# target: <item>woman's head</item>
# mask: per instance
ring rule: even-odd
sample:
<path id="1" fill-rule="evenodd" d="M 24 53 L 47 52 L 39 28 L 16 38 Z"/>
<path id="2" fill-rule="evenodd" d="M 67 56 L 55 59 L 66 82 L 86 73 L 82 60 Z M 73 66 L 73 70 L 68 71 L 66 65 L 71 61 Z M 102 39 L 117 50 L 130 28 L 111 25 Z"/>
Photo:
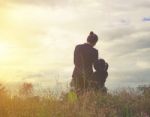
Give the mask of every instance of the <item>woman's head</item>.
<path id="1" fill-rule="evenodd" d="M 98 40 L 98 36 L 95 34 L 93 34 L 95 33 L 91 31 L 88 37 L 87 38 L 87 42 L 93 46 L 95 45 Z"/>

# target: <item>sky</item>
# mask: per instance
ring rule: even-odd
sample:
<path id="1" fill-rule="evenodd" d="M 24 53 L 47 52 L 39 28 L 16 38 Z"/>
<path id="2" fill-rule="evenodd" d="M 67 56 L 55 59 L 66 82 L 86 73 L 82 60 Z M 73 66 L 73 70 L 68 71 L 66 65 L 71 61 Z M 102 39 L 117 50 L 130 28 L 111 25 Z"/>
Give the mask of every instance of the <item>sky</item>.
<path id="1" fill-rule="evenodd" d="M 109 76 L 106 85 L 110 88 L 114 87 L 131 86 L 147 84 L 150 84 L 150 28 L 150 1 L 148 0 L 106 0 L 50 0 L 1 0 L 0 3 L 0 82 L 8 84 L 12 83 L 29 82 L 42 86 L 54 86 L 59 83 L 69 83 L 71 79 L 71 75 L 73 70 L 73 55 L 74 49 L 77 44 L 85 43 L 88 35 L 90 31 L 94 31 L 100 39 L 95 47 L 99 50 L 99 57 L 105 59 L 109 64 Z"/>

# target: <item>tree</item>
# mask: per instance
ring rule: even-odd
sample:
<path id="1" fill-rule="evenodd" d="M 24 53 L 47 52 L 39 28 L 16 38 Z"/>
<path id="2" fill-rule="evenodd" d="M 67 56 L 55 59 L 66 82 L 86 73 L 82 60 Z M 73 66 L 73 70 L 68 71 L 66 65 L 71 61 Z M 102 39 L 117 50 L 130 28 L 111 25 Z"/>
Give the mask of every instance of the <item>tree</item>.
<path id="1" fill-rule="evenodd" d="M 20 96 L 28 97 L 33 96 L 33 87 L 32 83 L 23 83 L 20 88 L 19 91 Z"/>
<path id="2" fill-rule="evenodd" d="M 5 96 L 7 95 L 7 91 L 5 87 L 1 84 L 0 85 L 0 97 Z"/>

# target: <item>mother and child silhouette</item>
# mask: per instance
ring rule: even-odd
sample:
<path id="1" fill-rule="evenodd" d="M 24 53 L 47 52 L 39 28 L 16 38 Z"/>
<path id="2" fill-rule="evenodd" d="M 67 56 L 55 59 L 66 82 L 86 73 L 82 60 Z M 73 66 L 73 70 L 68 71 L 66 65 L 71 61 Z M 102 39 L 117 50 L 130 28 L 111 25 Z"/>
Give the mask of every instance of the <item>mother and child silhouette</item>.
<path id="1" fill-rule="evenodd" d="M 105 86 L 106 79 L 108 76 L 108 71 L 107 73 L 108 68 L 108 64 L 105 60 L 101 58 L 99 60 L 98 51 L 98 50 L 94 48 L 98 40 L 98 36 L 93 32 L 91 31 L 87 38 L 87 42 L 83 44 L 80 44 L 75 47 L 74 56 L 74 65 L 75 65 L 72 76 L 71 87 L 73 87 L 74 88 L 76 92 L 81 92 L 87 90 L 93 89 L 94 90 L 99 90 L 103 92 L 107 92 L 107 88 Z M 95 72 L 94 73 L 93 66 L 95 70 Z"/>

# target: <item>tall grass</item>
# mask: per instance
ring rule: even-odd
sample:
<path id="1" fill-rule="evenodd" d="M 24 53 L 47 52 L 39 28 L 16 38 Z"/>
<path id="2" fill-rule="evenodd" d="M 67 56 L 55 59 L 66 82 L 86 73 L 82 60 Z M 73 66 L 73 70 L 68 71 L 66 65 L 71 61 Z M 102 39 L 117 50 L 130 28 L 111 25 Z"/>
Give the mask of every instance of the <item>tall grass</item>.
<path id="1" fill-rule="evenodd" d="M 62 94 L 60 98 L 55 97 L 50 91 L 46 91 L 48 92 L 43 96 L 35 96 L 31 85 L 24 84 L 22 87 L 20 87 L 18 95 L 14 96 L 11 96 L 13 95 L 6 93 L 8 92 L 1 84 L 0 87 L 0 117 L 150 117 L 150 92 L 149 90 L 138 93 L 134 90 L 125 90 L 117 92 L 107 94 L 103 94 L 100 92 L 89 91 L 84 93 L 83 95 L 77 97 L 77 96 L 74 92 L 70 92 L 67 94 Z"/>

